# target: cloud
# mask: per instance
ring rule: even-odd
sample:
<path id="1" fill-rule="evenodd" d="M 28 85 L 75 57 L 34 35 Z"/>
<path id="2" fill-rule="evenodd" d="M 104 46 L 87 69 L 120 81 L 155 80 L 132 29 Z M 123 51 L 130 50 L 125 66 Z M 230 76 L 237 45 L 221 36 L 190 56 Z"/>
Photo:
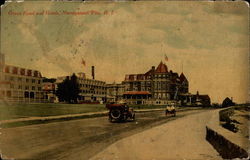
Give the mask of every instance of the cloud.
<path id="1" fill-rule="evenodd" d="M 238 1 L 236 2 L 231 3 L 229 2 L 216 2 L 208 4 L 204 4 L 203 7 L 203 11 L 204 11 L 210 14 L 214 14 L 218 15 L 223 14 L 230 14 L 227 16 L 232 15 L 237 15 L 244 16 L 248 14 L 249 10 L 249 6 L 247 2 L 242 1 Z"/>
<path id="2" fill-rule="evenodd" d="M 171 23 L 163 22 L 161 25 L 157 24 L 153 24 L 148 28 L 159 30 L 165 32 L 164 34 L 165 38 L 161 40 L 168 45 L 176 48 L 183 49 L 187 49 L 193 47 L 203 49 L 210 49 L 212 50 L 222 46 L 241 47 L 245 46 L 248 41 L 247 34 L 247 24 L 242 21 L 238 21 L 242 23 L 233 24 L 233 18 L 223 19 L 217 16 L 213 16 L 209 15 L 205 21 L 198 17 L 192 17 L 197 20 L 195 23 L 187 21 L 184 22 L 185 18 L 180 19 L 175 23 Z M 242 35 L 236 35 L 231 33 L 239 33 Z"/>
<path id="3" fill-rule="evenodd" d="M 156 5 L 154 8 L 153 6 L 152 13 L 159 13 L 171 15 L 171 14 L 176 15 L 186 15 L 192 13 L 192 11 L 190 9 L 187 3 L 186 3 L 187 5 L 184 7 L 179 7 L 183 5 L 183 4 L 176 2 L 172 3 L 174 2 L 169 2 L 167 3 L 171 3 L 171 7 L 166 7 L 164 3 L 164 5 L 159 4 L 161 5 Z"/>
<path id="4" fill-rule="evenodd" d="M 238 34 L 247 35 L 249 32 L 248 28 L 241 24 L 244 23 L 242 24 L 246 23 L 246 21 L 244 22 L 241 21 L 239 22 L 228 26 L 227 28 L 230 33 L 234 33 Z"/>

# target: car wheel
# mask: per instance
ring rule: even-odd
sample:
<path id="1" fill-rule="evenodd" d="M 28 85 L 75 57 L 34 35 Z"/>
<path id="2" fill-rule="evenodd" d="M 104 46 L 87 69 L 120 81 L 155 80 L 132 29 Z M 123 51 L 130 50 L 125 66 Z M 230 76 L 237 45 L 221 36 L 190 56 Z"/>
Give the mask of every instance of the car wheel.
<path id="1" fill-rule="evenodd" d="M 115 109 L 111 111 L 110 115 L 112 119 L 118 119 L 122 118 L 121 115 L 121 111 L 117 109 Z"/>

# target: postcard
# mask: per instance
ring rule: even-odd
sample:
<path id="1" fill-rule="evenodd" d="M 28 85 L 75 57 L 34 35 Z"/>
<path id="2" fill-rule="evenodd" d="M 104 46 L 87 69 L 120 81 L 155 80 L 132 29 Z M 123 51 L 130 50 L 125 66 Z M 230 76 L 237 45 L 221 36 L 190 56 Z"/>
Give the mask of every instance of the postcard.
<path id="1" fill-rule="evenodd" d="M 9 160 L 39 159 L 44 160 L 66 159 L 119 160 L 129 159 L 134 160 L 217 159 L 249 158 L 249 98 L 250 94 L 249 79 L 249 4 L 243 1 L 232 2 L 228 1 L 10 1 L 1 6 L 0 84 L 0 159 Z"/>

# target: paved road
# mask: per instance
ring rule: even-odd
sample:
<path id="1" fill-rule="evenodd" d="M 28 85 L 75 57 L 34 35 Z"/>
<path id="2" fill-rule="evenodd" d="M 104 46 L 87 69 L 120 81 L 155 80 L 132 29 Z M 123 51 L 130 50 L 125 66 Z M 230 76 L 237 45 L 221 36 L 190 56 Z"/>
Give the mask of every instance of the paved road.
<path id="1" fill-rule="evenodd" d="M 1 153 L 7 158 L 24 159 L 44 159 L 48 160 L 75 159 L 88 159 L 104 149 L 111 144 L 122 138 L 123 138 L 150 128 L 187 115 L 204 111 L 202 110 L 188 110 L 177 112 L 177 117 L 166 117 L 163 111 L 159 111 L 139 113 L 136 114 L 136 121 L 123 123 L 112 123 L 108 122 L 107 117 L 102 117 L 69 121 L 27 126 L 1 129 L 0 144 Z"/>
<path id="2" fill-rule="evenodd" d="M 153 128 L 128 137 L 118 141 L 114 143 L 101 152 L 94 156 L 89 160 L 186 160 L 184 159 L 193 160 L 222 160 L 218 153 L 209 142 L 206 141 L 206 127 L 209 123 L 212 127 L 213 125 L 219 126 L 219 117 L 218 110 L 212 110 L 208 111 L 183 117 L 169 122 Z"/>

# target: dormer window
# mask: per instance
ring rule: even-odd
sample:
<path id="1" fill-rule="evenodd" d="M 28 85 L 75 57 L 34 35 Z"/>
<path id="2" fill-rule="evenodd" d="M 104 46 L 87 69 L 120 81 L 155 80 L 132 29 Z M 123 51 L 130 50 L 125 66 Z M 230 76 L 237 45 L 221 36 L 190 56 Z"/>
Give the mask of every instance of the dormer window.
<path id="1" fill-rule="evenodd" d="M 5 73 L 9 73 L 9 67 L 7 65 L 5 68 Z"/>

